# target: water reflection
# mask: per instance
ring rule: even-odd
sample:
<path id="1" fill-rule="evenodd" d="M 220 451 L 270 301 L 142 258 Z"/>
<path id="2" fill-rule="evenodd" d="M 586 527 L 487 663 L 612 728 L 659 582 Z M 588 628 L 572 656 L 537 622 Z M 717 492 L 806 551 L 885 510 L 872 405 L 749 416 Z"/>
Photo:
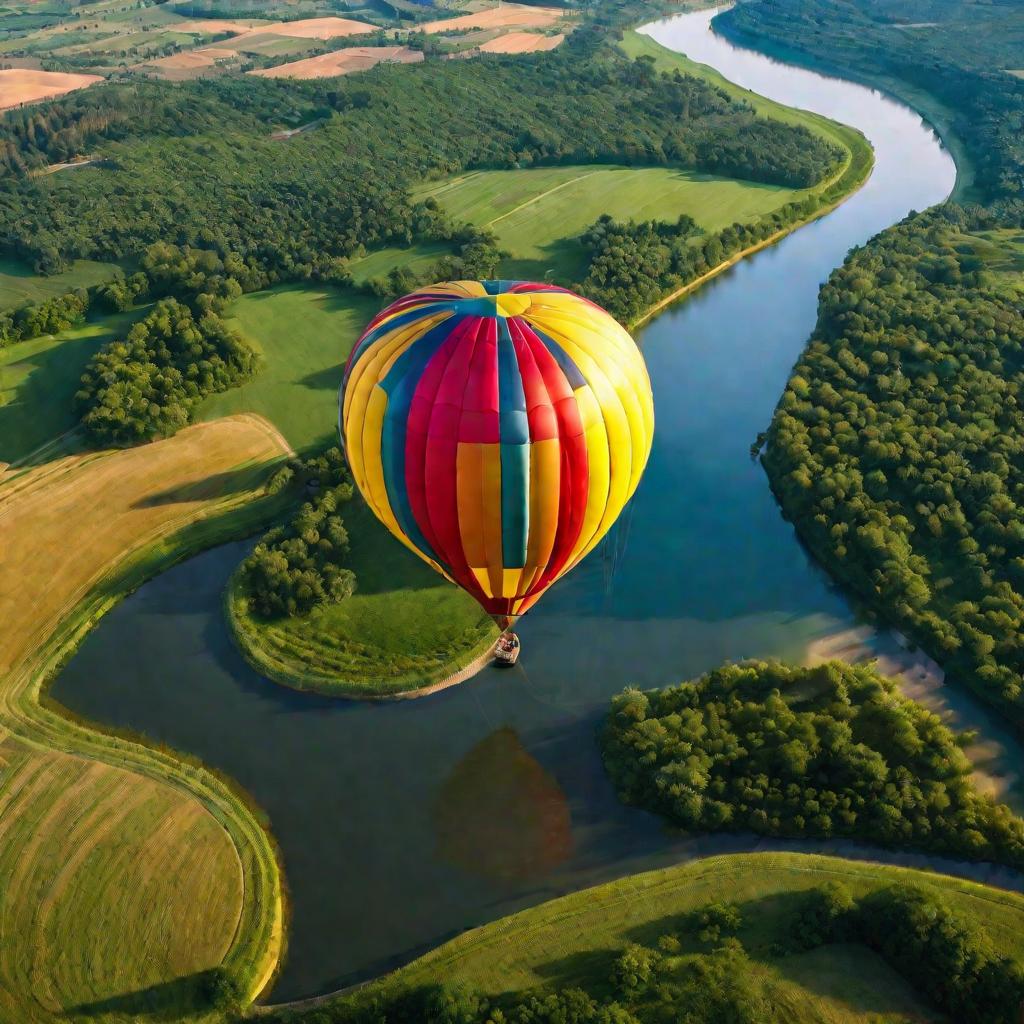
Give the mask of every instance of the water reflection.
<path id="1" fill-rule="evenodd" d="M 567 798 L 553 776 L 525 749 L 515 729 L 503 726 L 482 740 L 462 758 L 440 788 L 434 804 L 437 856 L 468 874 L 503 883 L 544 877 L 571 855 L 573 842 Z"/>

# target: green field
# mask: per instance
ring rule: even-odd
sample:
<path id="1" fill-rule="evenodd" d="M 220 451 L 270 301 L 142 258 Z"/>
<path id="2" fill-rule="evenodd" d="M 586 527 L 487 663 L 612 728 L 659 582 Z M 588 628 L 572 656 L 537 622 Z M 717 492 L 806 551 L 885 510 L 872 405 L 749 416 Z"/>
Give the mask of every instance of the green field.
<path id="1" fill-rule="evenodd" d="M 502 278 L 543 280 L 548 276 L 563 282 L 578 280 L 585 274 L 585 253 L 577 237 L 605 212 L 620 220 L 673 220 L 686 213 L 707 231 L 715 231 L 737 222 L 750 223 L 790 202 L 800 192 L 782 187 L 723 178 L 676 169 L 585 166 L 564 166 L 518 170 L 477 171 L 420 187 L 417 198 L 434 197 L 455 221 L 467 220 L 494 230 L 502 247 L 512 253 L 501 265 Z"/>
<path id="2" fill-rule="evenodd" d="M 386 276 L 393 267 L 402 266 L 417 274 L 425 271 L 443 255 L 450 251 L 449 247 L 441 243 L 423 243 L 407 248 L 390 247 L 375 251 L 360 259 L 350 261 L 347 265 L 356 284 L 361 285 L 374 278 Z"/>
<path id="3" fill-rule="evenodd" d="M 29 1024 L 90 1020 L 94 1024 L 211 1019 L 203 973 L 221 965 L 237 978 L 246 996 L 261 990 L 280 953 L 282 919 L 278 870 L 271 841 L 235 789 L 205 770 L 166 751 L 80 726 L 40 699 L 42 687 L 98 619 L 126 594 L 182 558 L 252 531 L 284 511 L 281 497 L 266 498 L 262 485 L 287 453 L 277 433 L 254 416 L 191 427 L 171 439 L 122 451 L 80 454 L 25 472 L 0 488 L 4 543 L 0 543 L 0 917 L 0 1022 Z"/>
<path id="4" fill-rule="evenodd" d="M 75 261 L 71 269 L 52 276 L 42 276 L 35 274 L 23 264 L 15 260 L 0 258 L 0 311 L 27 304 L 34 304 L 53 296 L 63 294 L 80 287 L 91 287 L 111 279 L 118 269 L 112 264 L 83 260 Z"/>
<path id="5" fill-rule="evenodd" d="M 64 332 L 18 343 L 0 350 L 0 462 L 14 462 L 24 459 L 39 447 L 73 429 L 78 421 L 73 410 L 73 399 L 86 363 L 97 349 L 108 342 L 124 335 L 128 324 L 140 314 L 136 311 L 91 322 Z"/>
<path id="6" fill-rule="evenodd" d="M 347 355 L 365 325 L 381 306 L 381 300 L 326 286 L 293 285 L 242 296 L 233 309 L 233 324 L 262 355 L 263 363 L 256 379 L 241 387 L 209 398 L 201 405 L 199 419 L 207 420 L 242 411 L 258 412 L 273 422 L 296 450 L 322 447 L 337 439 L 337 396 Z"/>
<path id="7" fill-rule="evenodd" d="M 934 1021 L 944 1019 L 865 946 L 832 944 L 804 953 L 781 957 L 772 951 L 773 943 L 785 939 L 800 892 L 839 880 L 857 897 L 900 880 L 937 887 L 950 906 L 985 927 L 998 950 L 1019 959 L 1024 953 L 1024 897 L 942 875 L 820 856 L 775 853 L 721 856 L 634 876 L 558 899 L 467 932 L 402 969 L 353 994 L 332 1001 L 364 1002 L 421 985 L 463 982 L 491 996 L 533 989 L 577 986 L 603 993 L 613 957 L 630 941 L 653 945 L 660 935 L 678 928 L 680 915 L 716 901 L 737 903 L 745 921 L 739 935 L 751 958 L 751 971 L 778 1015 L 772 1019 L 792 1024 L 876 1024 L 893 1021 Z M 278 1020 L 290 1019 L 282 1010 Z"/>
<path id="8" fill-rule="evenodd" d="M 983 263 L 988 273 L 987 282 L 1015 297 L 1024 293 L 1024 232 L 1016 229 L 990 229 L 969 234 L 951 233 L 948 240 L 959 252 L 969 251 Z"/>

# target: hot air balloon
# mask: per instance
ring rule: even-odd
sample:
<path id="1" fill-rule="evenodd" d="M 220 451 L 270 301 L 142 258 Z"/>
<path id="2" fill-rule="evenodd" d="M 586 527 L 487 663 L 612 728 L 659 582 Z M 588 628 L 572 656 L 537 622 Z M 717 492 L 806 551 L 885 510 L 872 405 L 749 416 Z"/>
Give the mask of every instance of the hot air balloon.
<path id="1" fill-rule="evenodd" d="M 372 320 L 349 355 L 340 395 L 340 433 L 356 485 L 377 517 L 403 543 L 443 575 L 470 593 L 504 630 L 599 543 L 636 490 L 649 455 L 653 433 L 653 395 L 643 359 L 629 334 L 602 308 L 571 291 L 548 284 L 511 281 L 460 281 L 428 286 L 393 302 Z"/>

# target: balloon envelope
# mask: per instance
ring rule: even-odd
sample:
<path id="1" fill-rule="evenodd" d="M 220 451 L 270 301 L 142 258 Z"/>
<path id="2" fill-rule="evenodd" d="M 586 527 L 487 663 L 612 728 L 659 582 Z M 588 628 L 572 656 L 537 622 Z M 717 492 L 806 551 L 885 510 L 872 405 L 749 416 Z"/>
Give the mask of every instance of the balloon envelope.
<path id="1" fill-rule="evenodd" d="M 463 281 L 429 286 L 397 300 L 373 319 L 350 353 L 340 397 L 340 430 L 355 482 L 378 518 L 409 548 L 475 597 L 488 613 L 500 618 L 518 616 L 599 542 L 635 491 L 649 455 L 654 431 L 651 385 L 640 352 L 627 332 L 598 305 L 555 285 L 511 281 Z"/>

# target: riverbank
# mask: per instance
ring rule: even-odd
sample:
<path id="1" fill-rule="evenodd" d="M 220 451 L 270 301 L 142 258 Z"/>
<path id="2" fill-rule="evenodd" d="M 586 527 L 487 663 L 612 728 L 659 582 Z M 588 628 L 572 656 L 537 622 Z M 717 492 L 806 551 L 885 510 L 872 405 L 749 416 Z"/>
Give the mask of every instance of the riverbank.
<path id="1" fill-rule="evenodd" d="M 864 135 L 855 129 L 807 111 L 789 108 L 737 86 L 713 69 L 665 47 L 653 39 L 635 30 L 625 34 L 619 48 L 633 59 L 643 56 L 652 57 L 658 70 L 675 70 L 702 78 L 749 104 L 762 115 L 800 125 L 827 138 L 846 152 L 846 159 L 834 175 L 808 192 L 818 197 L 821 205 L 810 214 L 793 222 L 763 240 L 732 255 L 711 270 L 663 297 L 629 327 L 633 329 L 641 326 L 666 307 L 737 264 L 743 259 L 775 244 L 796 230 L 830 213 L 860 188 L 870 176 L 874 161 L 873 150 Z"/>
<path id="2" fill-rule="evenodd" d="M 974 165 L 965 147 L 953 129 L 954 112 L 931 94 L 901 79 L 885 75 L 869 75 L 847 65 L 821 59 L 796 48 L 783 46 L 761 37 L 752 37 L 721 15 L 730 8 L 726 8 L 714 20 L 714 30 L 735 45 L 755 50 L 773 59 L 823 74 L 846 79 L 879 91 L 918 112 L 926 123 L 933 128 L 953 157 L 957 170 L 956 184 L 950 197 L 954 202 L 967 203 L 978 199 L 974 185 Z"/>
<path id="3" fill-rule="evenodd" d="M 45 696 L 45 687 L 103 615 L 146 580 L 199 551 L 261 527 L 280 512 L 280 500 L 263 494 L 265 476 L 291 451 L 270 424 L 255 417 L 236 417 L 183 430 L 175 438 L 134 449 L 71 456 L 18 475 L 0 490 L 0 514 L 8 543 L 0 553 L 0 769 L 9 799 L 0 846 L 0 905 L 8 937 L 0 953 L 0 1016 L 33 1023 L 61 1019 L 70 1008 L 105 1007 L 110 1013 L 193 1012 L 209 1004 L 203 979 L 213 970 L 222 971 L 248 1000 L 262 991 L 272 977 L 284 945 L 282 886 L 276 851 L 259 812 L 235 784 L 193 759 L 129 734 L 118 735 L 77 720 Z M 54 859 L 65 866 L 56 877 L 46 866 Z M 43 971 L 48 991 L 41 997 L 36 978 Z M 65 551 L 59 569 L 51 563 L 57 550 Z"/>
<path id="4" fill-rule="evenodd" d="M 409 700 L 431 695 L 470 679 L 490 664 L 499 630 L 492 624 L 483 638 L 447 659 L 441 658 L 434 669 L 425 673 L 397 673 L 384 680 L 344 678 L 339 675 L 316 669 L 316 664 L 324 662 L 324 644 L 315 644 L 315 636 L 305 650 L 306 658 L 302 657 L 303 650 L 277 632 L 270 632 L 272 625 L 257 619 L 250 611 L 239 567 L 232 576 L 225 591 L 224 615 L 227 628 L 239 651 L 250 666 L 275 683 L 298 691 L 319 693 L 330 696 L 373 701 Z"/>

